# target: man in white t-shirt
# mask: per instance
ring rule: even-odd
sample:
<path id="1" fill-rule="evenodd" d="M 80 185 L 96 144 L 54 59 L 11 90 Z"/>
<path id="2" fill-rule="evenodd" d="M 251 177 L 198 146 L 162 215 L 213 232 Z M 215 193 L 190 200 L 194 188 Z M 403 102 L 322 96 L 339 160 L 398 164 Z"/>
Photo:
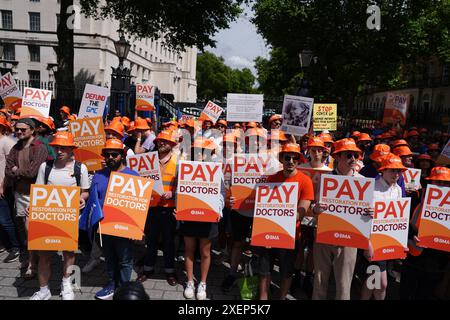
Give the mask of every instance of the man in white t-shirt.
<path id="1" fill-rule="evenodd" d="M 89 188 L 88 171 L 86 166 L 75 161 L 73 151 L 76 148 L 72 134 L 68 132 L 57 132 L 53 141 L 49 144 L 54 147 L 57 155 L 56 159 L 51 162 L 44 162 L 39 168 L 36 184 L 40 184 L 64 186 L 78 186 L 81 188 L 80 209 L 84 208 L 85 202 L 89 196 L 88 192 Z M 39 251 L 39 262 L 38 275 L 40 286 L 40 290 L 34 293 L 30 300 L 49 300 L 51 297 L 51 293 L 48 287 L 48 283 L 51 275 L 51 260 L 53 251 Z M 63 251 L 64 263 L 63 277 L 61 287 L 61 294 L 62 300 L 74 300 L 75 296 L 72 287 L 70 278 L 69 267 L 73 266 L 75 262 L 75 256 L 74 252 Z"/>

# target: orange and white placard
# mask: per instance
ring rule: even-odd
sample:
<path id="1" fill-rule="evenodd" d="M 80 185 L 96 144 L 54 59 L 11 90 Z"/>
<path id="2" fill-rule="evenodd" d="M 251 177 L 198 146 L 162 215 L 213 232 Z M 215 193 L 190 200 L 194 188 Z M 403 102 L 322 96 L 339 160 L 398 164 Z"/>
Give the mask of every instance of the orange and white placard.
<path id="1" fill-rule="evenodd" d="M 5 108 L 15 111 L 21 106 L 22 102 L 22 94 L 10 72 L 4 74 L 0 79 L 0 96 L 4 103 Z"/>
<path id="2" fill-rule="evenodd" d="M 211 222 L 218 222 L 221 215 L 221 204 L 219 201 L 223 178 L 222 167 L 221 163 L 190 161 L 179 161 L 177 196 L 177 200 L 176 209 L 177 207 L 176 219 L 184 221 Z"/>
<path id="3" fill-rule="evenodd" d="M 162 178 L 158 153 L 156 150 L 155 152 L 151 152 L 129 156 L 127 158 L 127 166 L 131 169 L 139 173 L 143 177 L 151 179 L 155 181 L 153 188 L 152 197 L 150 203 L 150 207 L 153 207 L 157 205 L 159 201 L 161 196 L 164 192 L 162 181 Z"/>
<path id="4" fill-rule="evenodd" d="M 48 118 L 50 109 L 52 95 L 52 91 L 25 87 L 22 98 L 22 104 L 20 116 L 37 116 L 41 117 Z"/>
<path id="5" fill-rule="evenodd" d="M 418 245 L 422 247 L 435 249 L 450 252 L 450 187 L 442 187 L 429 184 L 427 188 L 422 209 L 418 234 L 420 241 Z"/>
<path id="6" fill-rule="evenodd" d="M 252 217 L 254 212 L 256 189 L 256 184 L 261 184 L 266 182 L 267 178 L 267 173 L 270 169 L 272 164 L 272 158 L 270 154 L 266 153 L 259 154 L 235 154 L 232 167 L 232 182 L 231 189 L 232 195 L 235 199 L 232 209 L 236 210 L 240 214 L 248 217 Z"/>
<path id="7" fill-rule="evenodd" d="M 406 125 L 407 114 L 409 101 L 409 94 L 402 94 L 394 92 L 388 92 L 383 116 L 383 124 L 392 124 L 397 125 L 395 124 Z"/>
<path id="8" fill-rule="evenodd" d="M 294 249 L 295 245 L 295 238 L 298 198 L 298 183 L 290 182 L 288 183 L 269 183 L 257 186 L 254 216 L 252 230 L 251 245 L 258 246 L 275 248 Z"/>
<path id="9" fill-rule="evenodd" d="M 209 120 L 213 122 L 215 124 L 224 110 L 224 109 L 219 106 L 216 104 L 210 101 L 209 100 L 204 109 L 200 115 L 199 120 L 203 121 L 205 120 Z"/>
<path id="10" fill-rule="evenodd" d="M 151 197 L 154 181 L 146 178 L 116 172 L 112 172 L 109 181 L 106 196 L 104 201 L 103 210 L 104 218 L 100 223 L 99 231 L 103 234 L 132 239 L 137 240 L 142 240 L 144 233 L 145 224 L 149 207 L 150 197 Z"/>
<path id="11" fill-rule="evenodd" d="M 54 186 L 31 184 L 29 216 L 28 245 L 28 250 L 69 251 L 74 251 L 78 249 L 78 226 L 80 199 L 80 187 L 74 187 Z"/>
<path id="12" fill-rule="evenodd" d="M 108 98 L 110 94 L 110 89 L 105 87 L 97 86 L 90 84 L 86 84 L 85 87 L 78 115 L 79 118 L 96 117 L 102 117 L 107 103 Z"/>
<path id="13" fill-rule="evenodd" d="M 74 141 L 78 148 L 74 150 L 75 158 L 86 165 L 89 171 L 93 171 L 102 169 L 102 163 L 103 157 L 101 156 L 102 150 L 105 144 L 106 138 L 103 124 L 102 117 L 98 117 L 94 118 L 90 118 L 78 119 L 70 121 L 69 127 L 71 132 L 74 137 Z"/>
<path id="14" fill-rule="evenodd" d="M 320 203 L 326 204 L 328 207 L 326 211 L 319 215 L 317 235 L 317 242 L 334 245 L 364 249 L 368 249 L 372 219 L 368 212 L 373 206 L 373 198 L 375 181 L 374 179 L 346 176 L 330 175 L 326 174 L 321 176 L 320 197 Z"/>
<path id="15" fill-rule="evenodd" d="M 154 103 L 155 91 L 156 87 L 151 85 L 141 84 L 137 84 L 136 87 L 136 106 L 135 106 L 137 111 L 154 111 L 155 109 L 155 101 Z"/>
<path id="16" fill-rule="evenodd" d="M 395 259 L 402 259 L 406 257 L 405 247 L 407 249 L 409 223 L 411 199 L 409 198 L 397 199 L 379 200 L 375 201 L 374 210 L 374 217 L 372 223 L 371 241 L 373 248 L 373 256 L 372 261 L 388 260 Z"/>
<path id="17" fill-rule="evenodd" d="M 407 170 L 402 172 L 403 178 L 404 178 L 405 186 L 410 189 L 418 190 L 422 188 L 420 183 L 421 175 L 421 169 L 408 168 Z"/>

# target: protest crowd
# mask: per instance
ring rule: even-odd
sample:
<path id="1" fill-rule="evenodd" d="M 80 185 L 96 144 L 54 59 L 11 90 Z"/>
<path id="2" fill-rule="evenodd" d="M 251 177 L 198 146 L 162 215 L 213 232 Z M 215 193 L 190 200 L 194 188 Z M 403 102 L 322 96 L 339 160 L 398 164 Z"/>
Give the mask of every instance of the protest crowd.
<path id="1" fill-rule="evenodd" d="M 76 117 L 67 106 L 61 106 L 59 118 L 23 114 L 20 109 L 0 109 L 0 244 L 3 251 L 9 251 L 4 263 L 19 261 L 23 279 L 39 278 L 39 285 L 31 300 L 49 300 L 52 295 L 49 289 L 52 253 L 63 251 L 63 277 L 61 281 L 61 296 L 64 301 L 76 299 L 70 275 L 79 248 L 91 258 L 82 269 L 87 274 L 104 262 L 109 280 L 95 296 L 99 299 L 110 299 L 131 281 L 142 283 L 155 276 L 158 250 L 162 250 L 165 277 L 169 285 L 183 284 L 185 299 L 208 299 L 209 272 L 213 258 L 228 262 L 229 268 L 221 286 L 225 295 L 237 285 L 243 299 L 285 299 L 289 293 L 302 289 L 310 300 L 354 300 L 351 288 L 357 278 L 362 283 L 358 299 L 386 300 L 388 288 L 399 280 L 399 300 L 448 299 L 450 288 L 449 219 L 450 209 L 450 159 L 441 153 L 448 146 L 449 134 L 421 127 L 410 127 L 374 122 L 369 125 L 314 131 L 312 122 L 303 134 L 296 135 L 283 131 L 283 115 L 274 114 L 264 122 L 241 121 L 233 122 L 203 114 L 199 118 L 185 117 L 158 125 L 156 112 L 151 112 L 151 118 L 116 115 L 112 118 Z M 137 246 L 144 247 L 145 256 L 137 261 L 133 253 Z M 177 273 L 177 261 L 183 261 L 185 280 Z M 276 290 L 270 285 L 274 281 L 274 265 L 278 273 Z M 335 290 L 331 296 L 329 288 L 333 277 Z M 132 279 L 133 267 L 139 271 L 136 279 Z M 212 248 L 221 253 L 213 257 Z M 193 277 L 198 267 L 200 278 Z"/>

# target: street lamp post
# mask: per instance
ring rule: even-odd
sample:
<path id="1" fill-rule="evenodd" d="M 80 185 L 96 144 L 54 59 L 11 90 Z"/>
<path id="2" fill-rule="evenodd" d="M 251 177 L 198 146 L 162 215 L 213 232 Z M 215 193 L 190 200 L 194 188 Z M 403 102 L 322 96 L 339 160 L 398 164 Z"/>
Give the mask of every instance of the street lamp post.
<path id="1" fill-rule="evenodd" d="M 116 68 L 112 67 L 111 84 L 111 94 L 109 112 L 109 116 L 114 116 L 115 110 L 118 109 L 122 115 L 127 115 L 131 114 L 131 110 L 129 110 L 130 86 L 131 73 L 131 69 L 124 67 L 123 62 L 127 57 L 131 47 L 130 43 L 126 40 L 121 29 L 119 32 L 120 37 L 119 40 L 114 42 L 116 53 L 119 59 L 119 66 Z"/>
<path id="2" fill-rule="evenodd" d="M 298 87 L 296 94 L 296 95 L 301 96 L 308 97 L 312 97 L 312 81 L 308 80 L 305 76 L 305 69 L 309 67 L 310 66 L 312 61 L 316 62 L 317 57 L 314 57 L 313 51 L 306 49 L 299 53 L 299 57 L 301 69 L 303 74 L 302 78 L 299 80 Z"/>

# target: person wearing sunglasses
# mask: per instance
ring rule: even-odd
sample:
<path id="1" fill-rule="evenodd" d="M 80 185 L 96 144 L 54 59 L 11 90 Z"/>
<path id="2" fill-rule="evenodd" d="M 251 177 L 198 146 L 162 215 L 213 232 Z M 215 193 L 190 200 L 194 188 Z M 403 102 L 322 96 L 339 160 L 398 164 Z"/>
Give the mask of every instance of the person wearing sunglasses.
<path id="1" fill-rule="evenodd" d="M 15 213 L 17 230 L 20 238 L 23 244 L 23 250 L 20 258 L 22 263 L 21 268 L 25 269 L 23 276 L 28 279 L 32 278 L 36 276 L 37 262 L 37 257 L 31 250 L 28 255 L 27 247 L 28 231 L 28 214 L 27 210 L 30 202 L 30 185 L 35 183 L 38 173 L 40 165 L 47 160 L 48 156 L 47 148 L 35 137 L 36 122 L 30 118 L 20 118 L 15 125 L 15 130 L 18 141 L 11 150 L 6 160 L 5 177 L 9 185 L 14 186 Z"/>
<path id="2" fill-rule="evenodd" d="M 324 244 L 316 242 L 313 249 L 314 261 L 314 268 L 315 272 L 313 293 L 312 300 L 326 300 L 328 295 L 328 285 L 330 273 L 332 269 L 336 280 L 336 300 L 350 300 L 350 292 L 357 255 L 357 249 L 354 248 Z M 350 138 L 345 138 L 335 142 L 334 147 L 335 149 L 332 155 L 336 161 L 335 168 L 332 172 L 333 175 L 351 176 L 361 178 L 365 178 L 356 171 L 358 163 L 357 162 L 362 152 L 356 145 L 355 141 Z M 318 215 L 326 210 L 327 206 L 318 202 L 313 208 L 313 214 Z M 373 213 L 373 207 L 368 212 L 371 216 Z"/>
<path id="3" fill-rule="evenodd" d="M 269 120 L 269 126 L 271 132 L 274 129 L 280 129 L 280 128 L 282 124 L 282 115 L 276 114 L 274 115 L 272 115 Z"/>
<path id="4" fill-rule="evenodd" d="M 102 235 L 103 243 L 103 250 L 105 258 L 108 278 L 108 282 L 106 286 L 95 294 L 95 298 L 105 300 L 111 298 L 115 290 L 123 283 L 130 281 L 133 263 L 133 240 L 124 238 L 107 235 Z M 111 173 L 116 172 L 137 176 L 140 176 L 137 172 L 125 166 L 124 161 L 125 153 L 123 143 L 119 140 L 114 138 L 107 140 L 101 154 L 105 160 L 106 168 L 96 172 L 92 180 L 91 191 L 96 185 L 98 198 L 102 208 L 104 202 Z"/>
<path id="5" fill-rule="evenodd" d="M 306 175 L 297 169 L 301 155 L 299 144 L 288 143 L 283 146 L 279 155 L 279 161 L 282 163 L 283 169 L 275 174 L 268 177 L 267 183 L 294 182 L 298 183 L 298 198 L 296 226 L 296 240 L 295 249 L 285 249 L 258 247 L 257 251 L 258 255 L 259 285 L 259 296 L 260 300 L 268 300 L 271 280 L 271 273 L 273 269 L 273 261 L 275 257 L 279 257 L 280 277 L 280 289 L 276 299 L 284 300 L 290 288 L 294 271 L 294 265 L 300 246 L 300 222 L 306 214 L 309 207 L 314 198 L 314 191 L 311 179 Z"/>

